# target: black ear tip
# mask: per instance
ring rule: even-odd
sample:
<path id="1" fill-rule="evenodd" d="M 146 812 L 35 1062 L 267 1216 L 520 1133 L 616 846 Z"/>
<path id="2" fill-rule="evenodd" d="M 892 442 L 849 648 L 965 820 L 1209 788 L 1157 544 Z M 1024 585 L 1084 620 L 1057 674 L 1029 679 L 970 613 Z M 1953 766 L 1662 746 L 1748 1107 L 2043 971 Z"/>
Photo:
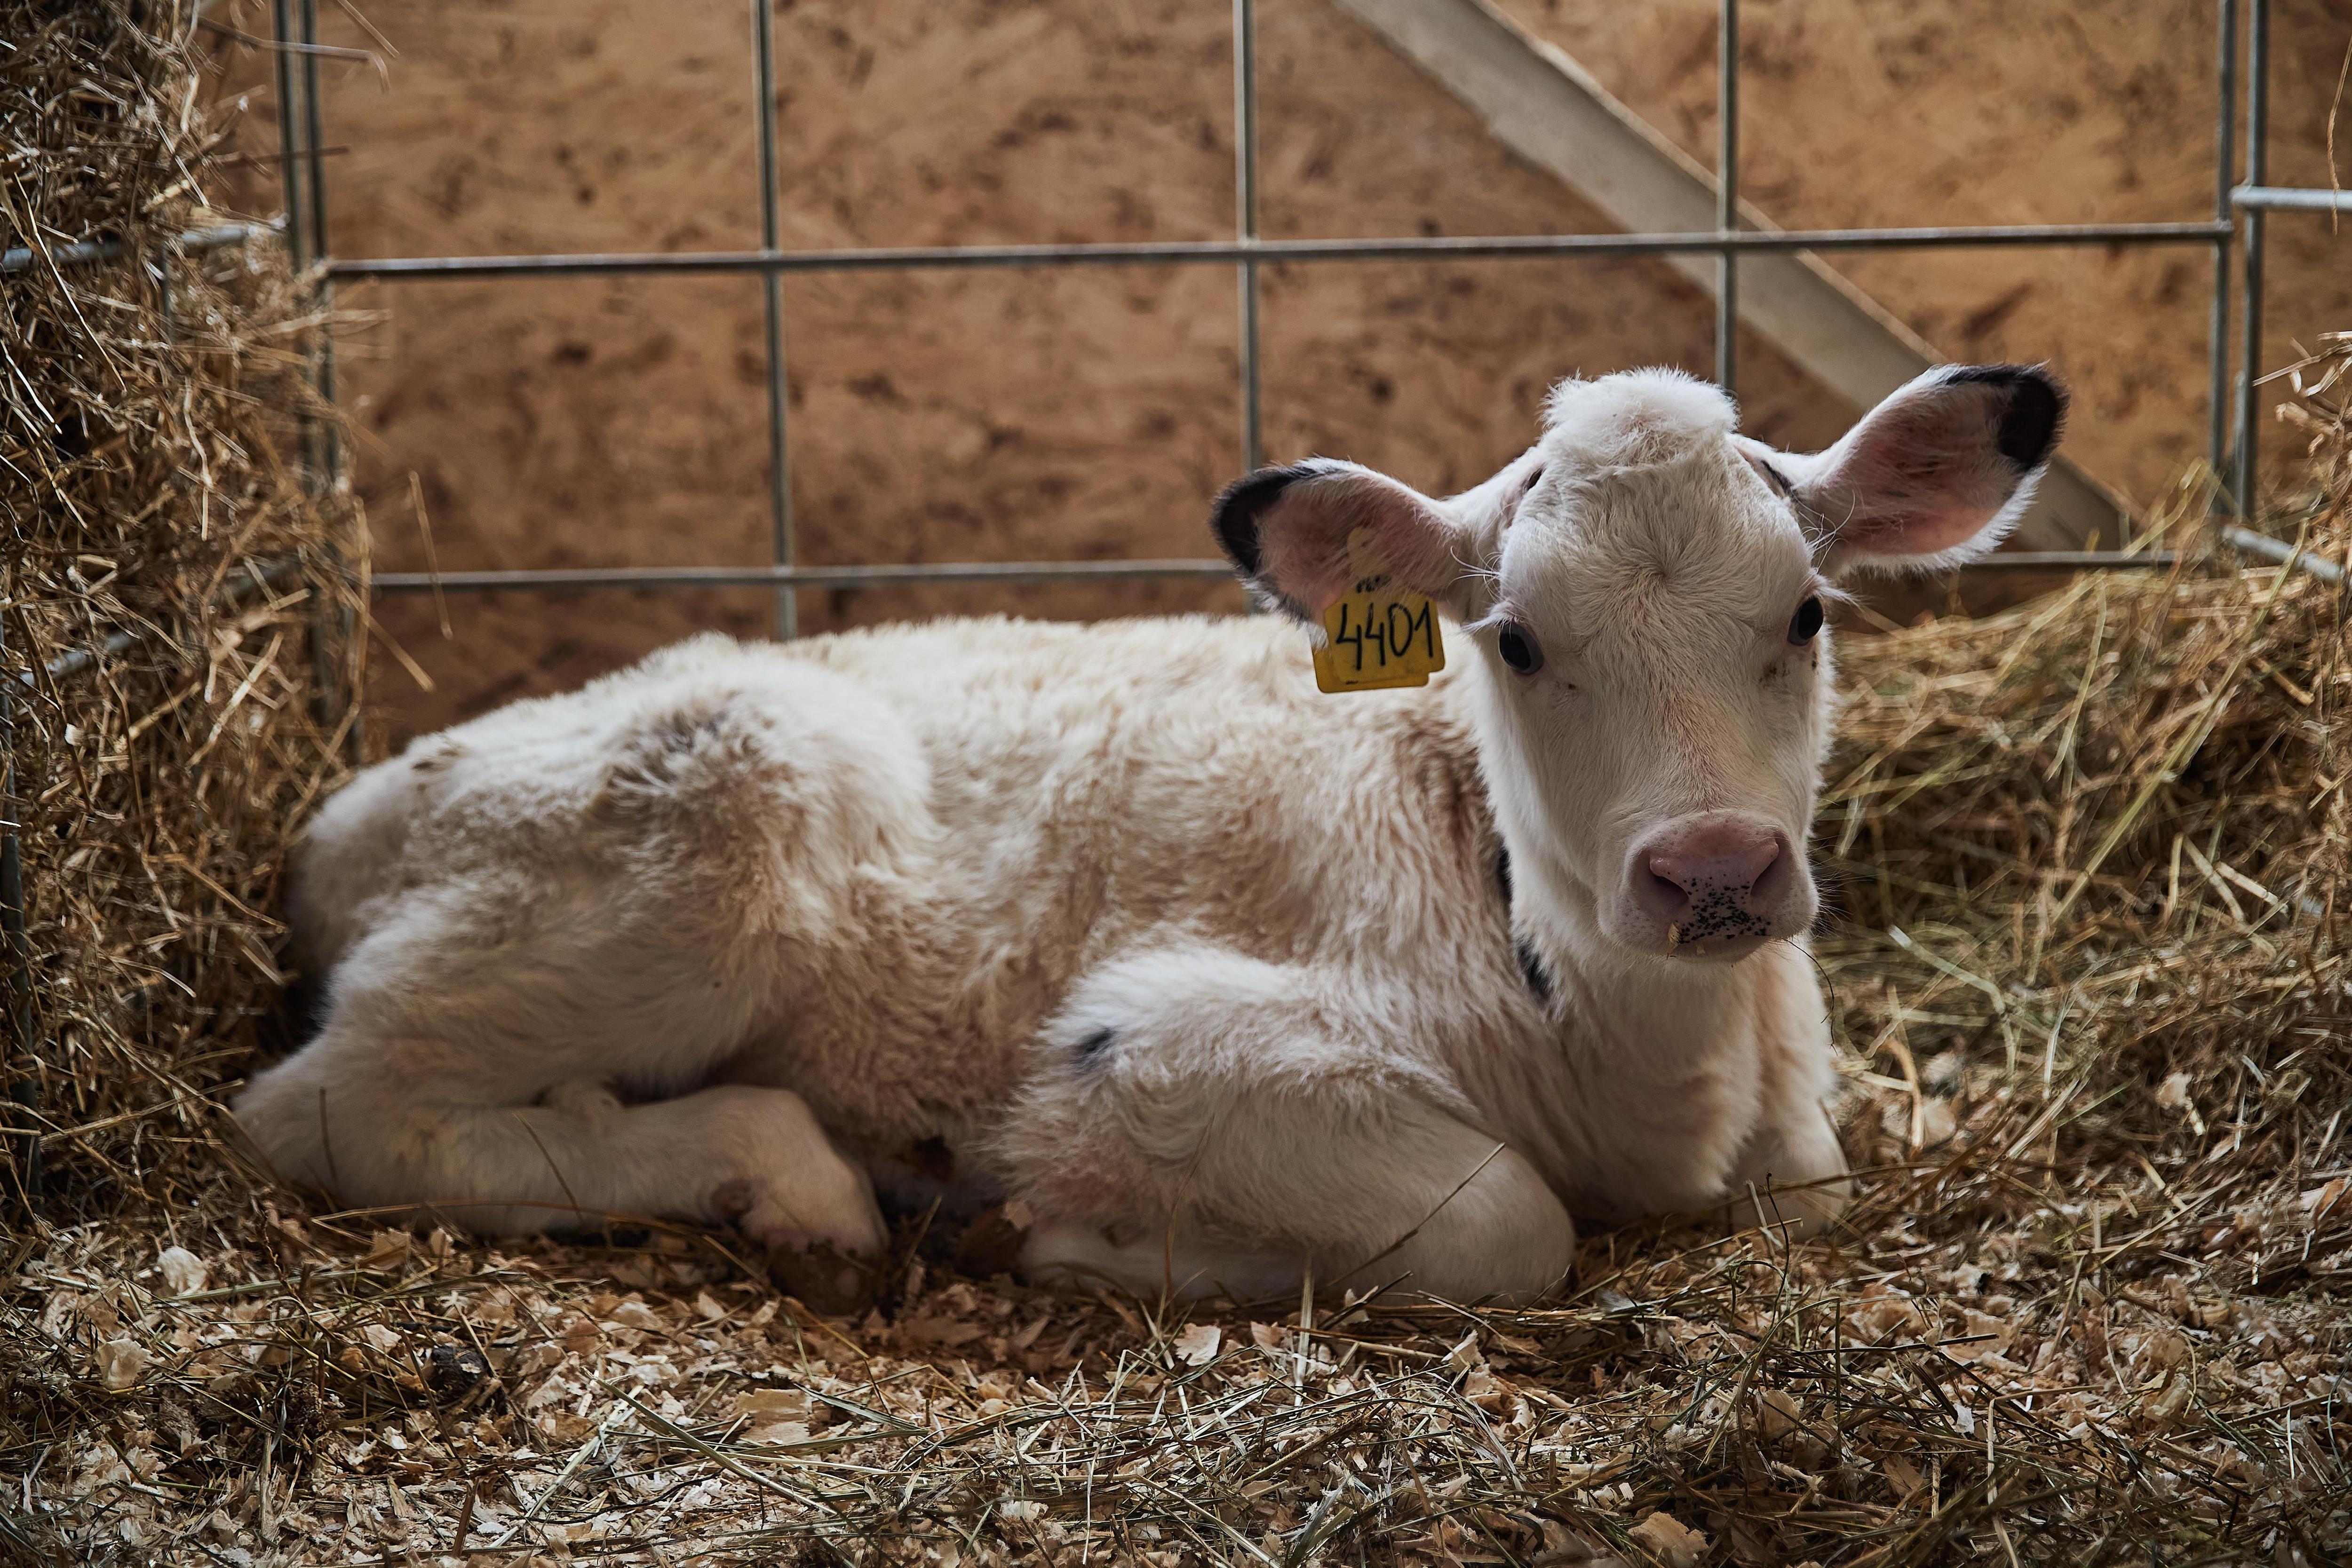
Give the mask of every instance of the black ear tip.
<path id="1" fill-rule="evenodd" d="M 2009 393 L 1995 437 L 1996 449 L 2021 470 L 2030 471 L 2045 464 L 2058 441 L 2069 403 L 2069 395 L 2063 383 L 2042 366 L 2000 365 L 1962 367 L 1951 374 L 1951 382 L 1998 386 Z"/>
<path id="2" fill-rule="evenodd" d="M 1222 549 L 1244 577 L 1254 578 L 1261 572 L 1263 560 L 1258 525 L 1259 517 L 1290 485 L 1311 476 L 1313 470 L 1303 465 L 1263 467 L 1232 483 L 1220 494 L 1213 507 L 1211 524 Z"/>
<path id="3" fill-rule="evenodd" d="M 2063 386 L 2045 372 L 2036 369 L 2028 371 L 2017 381 L 1996 437 L 1997 450 L 2022 469 L 2032 470 L 2045 463 L 2057 442 L 2069 402 Z"/>

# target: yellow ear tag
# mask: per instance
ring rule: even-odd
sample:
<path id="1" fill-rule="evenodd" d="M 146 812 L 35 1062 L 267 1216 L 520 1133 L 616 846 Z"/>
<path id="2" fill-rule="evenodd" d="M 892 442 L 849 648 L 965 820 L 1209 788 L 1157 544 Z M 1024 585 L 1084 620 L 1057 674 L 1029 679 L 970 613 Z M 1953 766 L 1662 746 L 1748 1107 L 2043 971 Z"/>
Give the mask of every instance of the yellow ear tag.
<path id="1" fill-rule="evenodd" d="M 1318 690 L 1331 694 L 1425 685 L 1431 674 L 1445 668 L 1444 644 L 1430 599 L 1392 580 L 1373 547 L 1369 530 L 1357 529 L 1349 538 L 1350 589 L 1322 612 L 1327 643 L 1312 653 Z"/>

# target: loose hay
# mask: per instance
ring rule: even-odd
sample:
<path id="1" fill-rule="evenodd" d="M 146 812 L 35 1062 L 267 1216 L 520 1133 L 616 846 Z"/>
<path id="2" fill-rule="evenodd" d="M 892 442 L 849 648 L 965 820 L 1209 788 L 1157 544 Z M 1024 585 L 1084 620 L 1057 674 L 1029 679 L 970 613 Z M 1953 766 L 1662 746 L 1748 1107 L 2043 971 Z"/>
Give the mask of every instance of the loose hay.
<path id="1" fill-rule="evenodd" d="M 151 278 L 132 264 L 12 279 L 5 316 L 10 375 L 41 400 L 10 404 L 4 457 L 33 492 L 10 510 L 7 645 L 40 665 L 129 627 L 153 633 L 78 683 L 40 675 L 16 715 L 41 1022 L 35 1106 L 47 1166 L 37 1196 L 13 1138 L 0 1346 L 0 1555 L 34 1563 L 890 1562 L 1568 1563 L 2328 1562 L 2352 1550 L 2342 1372 L 2352 1320 L 2352 1052 L 2345 1015 L 2347 778 L 2344 597 L 2306 573 L 2203 559 L 2168 577 L 2102 576 L 1987 621 L 1943 620 L 1847 646 L 1852 703 L 1816 852 L 1841 883 L 1844 915 L 1818 945 L 1847 1067 L 1839 1114 L 1863 1192 L 1848 1227 L 1815 1246 L 1654 1226 L 1589 1236 L 1568 1298 L 1532 1311 L 1319 1300 L 1207 1312 L 958 1279 L 943 1235 L 910 1223 L 883 1303 L 858 1322 L 829 1321 L 777 1294 L 710 1235 L 653 1226 L 600 1246 L 503 1245 L 381 1229 L 369 1215 L 302 1213 L 235 1160 L 220 1110 L 275 982 L 269 904 L 284 828 L 336 778 L 337 733 L 313 721 L 308 639 L 336 529 L 292 474 L 305 300 L 269 253 L 174 265 L 178 340 L 164 345 Z M 178 130 L 189 65 L 169 8 L 139 27 L 100 7 L 15 7 L 0 80 L 16 141 L 48 150 L 16 177 L 10 244 L 122 235 L 134 252 L 188 222 L 202 132 Z M 2313 441 L 2313 491 L 2271 521 L 2335 561 L 2352 549 L 2350 340 L 2299 369 L 2293 415 Z M 228 607 L 251 562 L 291 561 L 271 591 Z"/>

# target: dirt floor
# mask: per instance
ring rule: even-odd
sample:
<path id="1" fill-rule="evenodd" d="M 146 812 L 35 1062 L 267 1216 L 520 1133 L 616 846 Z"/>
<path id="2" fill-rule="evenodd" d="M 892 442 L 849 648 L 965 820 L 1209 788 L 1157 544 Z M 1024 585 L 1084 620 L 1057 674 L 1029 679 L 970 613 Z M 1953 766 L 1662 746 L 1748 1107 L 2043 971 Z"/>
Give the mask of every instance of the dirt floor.
<path id="1" fill-rule="evenodd" d="M 793 501 L 803 559 L 814 563 L 1205 555 L 1204 503 L 1239 465 L 1234 277 L 1220 267 L 799 277 L 786 282 Z M 411 476 L 442 568 L 763 562 L 770 550 L 761 286 L 751 278 L 399 283 L 345 291 L 373 324 L 344 335 L 341 361 L 380 569 L 428 563 Z M 776 11 L 782 240 L 787 247 L 1218 237 L 1233 232 L 1229 7 L 802 0 Z M 374 0 L 363 12 L 396 57 L 331 8 L 329 36 L 385 55 L 385 75 L 338 62 L 325 68 L 334 249 L 354 256 L 743 247 L 759 239 L 748 25 L 740 6 Z M 1855 5 L 1850 0 L 1778 0 L 1744 10 L 1745 191 L 1784 224 L 2020 223 L 2192 216 L 2210 208 L 2212 8 L 2201 3 Z M 1561 373 L 1710 361 L 1706 302 L 1658 262 L 1615 260 L 1273 267 L 1265 275 L 1265 450 L 1348 455 L 1436 490 L 1475 481 L 1526 442 L 1542 389 Z M 2080 393 L 2069 452 L 2140 503 L 2158 498 L 2203 451 L 2208 256 L 2192 250 L 1929 253 L 1842 260 L 1853 278 L 1954 357 L 2053 360 Z M 1473 114 L 1323 0 L 1268 0 L 1260 9 L 1264 232 L 1283 236 L 1574 231 L 1609 226 L 1559 185 L 1496 148 Z M 523 694 L 563 687 L 700 626 L 763 632 L 772 600 L 747 591 L 459 600 L 445 641 L 429 603 L 383 601 L 373 686 L 381 746 Z M 1713 149 L 1713 5 L 1513 0 L 1508 7 L 1702 160 Z M 957 588 L 801 595 L 804 628 L 999 608 L 1063 617 L 1239 605 L 1224 587 L 1141 584 L 1010 591 Z M 2342 5 L 2278 5 L 2274 177 L 2323 182 L 2326 113 L 2352 18 Z M 2352 277 L 2321 218 L 2277 219 L 2269 362 L 2352 308 Z M 1790 447 L 1830 440 L 1852 413 L 1752 340 L 1741 373 L 1749 427 Z M 253 95 L 245 137 L 265 157 L 277 140 L 267 94 Z M 384 653 L 395 640 L 436 685 L 426 693 Z"/>

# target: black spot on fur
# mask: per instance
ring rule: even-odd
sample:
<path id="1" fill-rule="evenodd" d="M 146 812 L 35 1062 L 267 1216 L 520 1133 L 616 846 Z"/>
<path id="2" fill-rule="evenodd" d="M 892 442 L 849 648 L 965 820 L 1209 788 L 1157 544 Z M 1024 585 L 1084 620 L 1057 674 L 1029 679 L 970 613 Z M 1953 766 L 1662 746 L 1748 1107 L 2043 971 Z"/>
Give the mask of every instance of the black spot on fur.
<path id="1" fill-rule="evenodd" d="M 1116 1040 L 1116 1030 L 1107 1026 L 1094 1030 L 1077 1043 L 1076 1053 L 1077 1064 L 1082 1068 L 1090 1067 L 1097 1063 Z"/>
<path id="2" fill-rule="evenodd" d="M 2068 393 L 2053 377 L 2042 368 L 2003 364 L 1962 367 L 1950 373 L 1947 384 L 1976 384 L 2000 387 L 2010 392 L 1995 440 L 1997 451 L 2024 472 L 2044 464 L 2057 441 L 2069 402 Z"/>
<path id="3" fill-rule="evenodd" d="M 1552 988 L 1540 958 L 1528 940 L 1523 937 L 1515 942 L 1515 956 L 1524 980 L 1539 1003 L 1548 1004 L 1551 998 Z"/>
<path id="4" fill-rule="evenodd" d="M 684 789 L 719 782 L 744 754 L 745 727 L 724 697 L 683 706 L 652 716 L 625 739 L 609 773 L 602 802 L 609 805 L 632 800 L 641 804 L 676 796 Z"/>
<path id="5" fill-rule="evenodd" d="M 1514 941 L 1514 954 L 1525 983 L 1539 1003 L 1549 1004 L 1552 993 L 1551 983 L 1539 956 L 1527 938 L 1517 936 Z M 1513 883 L 1509 854 L 1507 846 L 1498 846 L 1494 870 L 1496 881 L 1501 894 L 1507 925 L 1509 922 L 1513 895 Z"/>
<path id="6" fill-rule="evenodd" d="M 945 1185 L 954 1181 L 955 1163 L 951 1151 L 942 1138 L 933 1135 L 910 1145 L 902 1156 L 907 1164 L 923 1179 Z"/>
<path id="7" fill-rule="evenodd" d="M 410 763 L 412 769 L 421 775 L 447 771 L 465 753 L 465 747 L 460 744 L 444 739 L 417 748 Z"/>

